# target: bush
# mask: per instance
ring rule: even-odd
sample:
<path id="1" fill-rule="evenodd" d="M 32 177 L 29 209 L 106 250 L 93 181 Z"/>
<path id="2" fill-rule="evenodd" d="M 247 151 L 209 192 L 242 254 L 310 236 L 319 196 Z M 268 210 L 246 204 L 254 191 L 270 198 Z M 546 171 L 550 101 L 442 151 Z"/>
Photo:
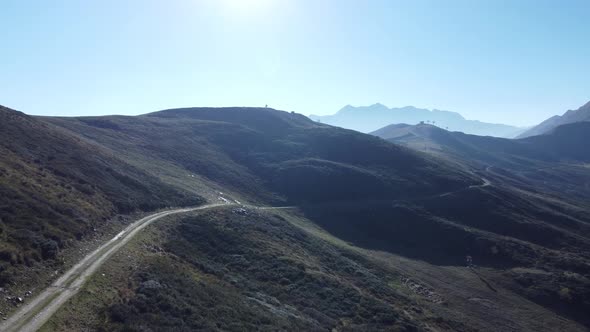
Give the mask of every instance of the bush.
<path id="1" fill-rule="evenodd" d="M 40 243 L 42 257 L 45 259 L 52 259 L 56 258 L 59 251 L 59 247 L 57 242 L 53 240 L 49 239 L 45 239 Z"/>
<path id="2" fill-rule="evenodd" d="M 137 312 L 134 307 L 124 304 L 116 304 L 111 307 L 110 308 L 109 312 L 111 319 L 115 322 L 121 323 L 125 323 L 128 317 L 130 317 L 135 314 L 137 314 Z"/>

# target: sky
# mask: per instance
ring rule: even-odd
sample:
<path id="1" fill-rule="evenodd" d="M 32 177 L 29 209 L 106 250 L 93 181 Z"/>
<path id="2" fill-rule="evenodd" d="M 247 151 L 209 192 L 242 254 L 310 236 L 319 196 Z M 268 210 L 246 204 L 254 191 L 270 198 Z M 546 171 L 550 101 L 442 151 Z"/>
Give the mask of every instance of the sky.
<path id="1" fill-rule="evenodd" d="M 0 104 L 29 114 L 65 116 L 119 114 L 136 115 L 168 108 L 202 106 L 264 106 L 306 114 L 333 114 L 347 104 L 358 106 L 382 103 L 390 107 L 412 106 L 455 111 L 470 119 L 518 125 L 533 125 L 553 115 L 577 108 L 590 100 L 590 0 L 554 0 L 411 0 L 109 0 L 93 1 L 71 0 L 2 0 L 0 11 Z"/>

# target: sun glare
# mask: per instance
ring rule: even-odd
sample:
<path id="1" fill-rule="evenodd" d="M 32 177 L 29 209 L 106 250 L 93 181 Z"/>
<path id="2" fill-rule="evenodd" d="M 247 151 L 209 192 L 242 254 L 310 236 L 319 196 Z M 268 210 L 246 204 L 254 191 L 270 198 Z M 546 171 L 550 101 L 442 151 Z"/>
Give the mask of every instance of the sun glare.
<path id="1" fill-rule="evenodd" d="M 229 9 L 239 14 L 250 14 L 259 13 L 270 10 L 270 8 L 276 0 L 224 0 L 224 2 Z"/>

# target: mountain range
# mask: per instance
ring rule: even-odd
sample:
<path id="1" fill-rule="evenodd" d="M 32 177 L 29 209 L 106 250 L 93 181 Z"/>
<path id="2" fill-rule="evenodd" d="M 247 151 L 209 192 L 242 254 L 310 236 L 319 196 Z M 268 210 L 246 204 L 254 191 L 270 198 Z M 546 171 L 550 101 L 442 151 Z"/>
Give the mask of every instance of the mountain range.
<path id="1" fill-rule="evenodd" d="M 459 113 L 447 111 L 422 109 L 410 106 L 399 108 L 390 108 L 378 103 L 370 106 L 355 107 L 348 105 L 343 108 L 335 114 L 323 116 L 310 115 L 310 118 L 319 122 L 367 133 L 374 131 L 386 125 L 402 123 L 409 124 L 432 123 L 444 128 L 454 131 L 459 131 L 475 135 L 511 138 L 516 137 L 527 129 L 508 125 L 487 123 L 475 120 L 468 120 L 463 117 Z"/>
<path id="2" fill-rule="evenodd" d="M 0 312 L 11 313 L 24 301 L 52 285 L 56 278 L 101 243 L 118 238 L 133 219 L 158 211 L 216 203 L 222 206 L 170 216 L 148 226 L 97 269 L 75 295 L 55 313 L 40 331 L 103 330 L 115 331 L 152 330 L 407 330 L 471 331 L 476 330 L 585 331 L 590 324 L 590 173 L 587 163 L 590 157 L 583 147 L 589 131 L 586 123 L 572 124 L 542 136 L 513 140 L 451 132 L 429 125 L 393 125 L 369 135 L 312 121 L 303 115 L 266 108 L 176 108 L 137 116 L 61 117 L 35 117 L 7 108 L 0 108 L 0 247 L 0 286 L 11 300 L 0 302 Z"/>
<path id="3" fill-rule="evenodd" d="M 503 173 L 504 179 L 521 188 L 536 190 L 543 188 L 554 196 L 563 198 L 563 192 L 576 193 L 570 195 L 570 199 L 578 200 L 582 203 L 590 197 L 590 182 L 587 165 L 590 160 L 590 151 L 581 143 L 590 139 L 590 122 L 581 122 L 559 126 L 547 134 L 521 139 L 507 139 L 470 135 L 459 132 L 452 132 L 430 125 L 390 125 L 371 133 L 392 142 L 399 144 L 453 161 L 462 165 L 469 164 L 470 167 Z"/>

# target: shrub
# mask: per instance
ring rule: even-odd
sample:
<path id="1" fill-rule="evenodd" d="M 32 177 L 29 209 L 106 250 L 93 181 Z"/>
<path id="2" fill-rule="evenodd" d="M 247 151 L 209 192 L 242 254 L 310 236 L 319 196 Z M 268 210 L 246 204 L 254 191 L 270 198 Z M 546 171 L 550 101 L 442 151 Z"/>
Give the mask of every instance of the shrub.
<path id="1" fill-rule="evenodd" d="M 59 247 L 57 242 L 53 240 L 49 239 L 45 239 L 40 243 L 42 257 L 45 259 L 53 259 L 58 256 L 57 255 L 59 251 Z"/>

